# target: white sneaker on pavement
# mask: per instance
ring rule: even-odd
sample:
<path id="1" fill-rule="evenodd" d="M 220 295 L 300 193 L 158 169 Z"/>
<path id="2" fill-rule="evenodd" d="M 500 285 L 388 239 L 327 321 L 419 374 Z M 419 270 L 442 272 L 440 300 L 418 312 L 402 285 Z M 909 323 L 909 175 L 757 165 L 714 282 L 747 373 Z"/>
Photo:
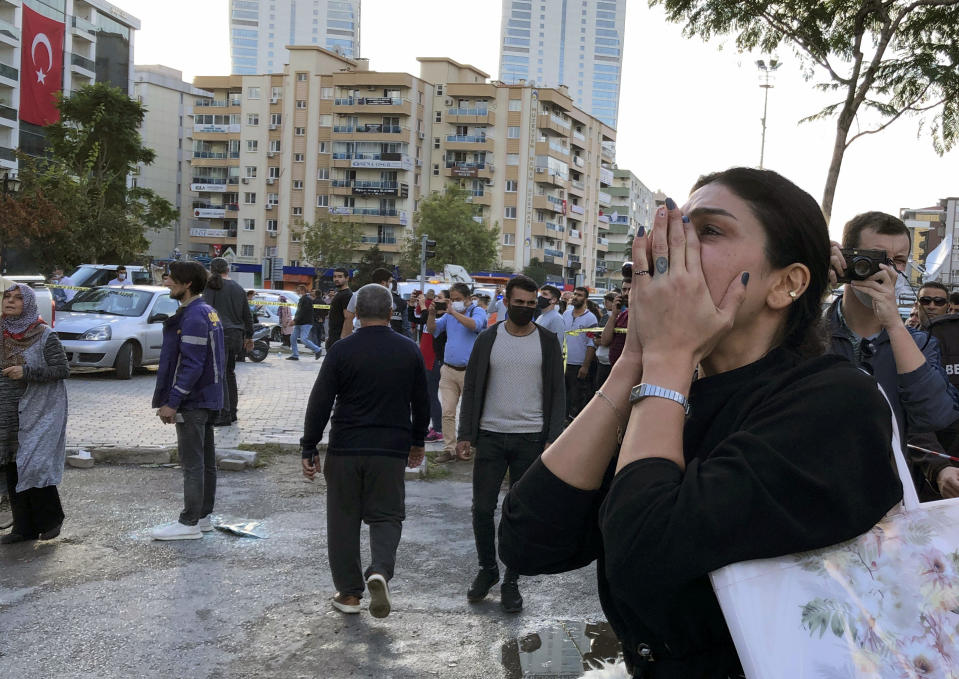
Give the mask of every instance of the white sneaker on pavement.
<path id="1" fill-rule="evenodd" d="M 374 573 L 367 578 L 366 582 L 370 595 L 369 613 L 376 618 L 384 618 L 388 616 L 391 610 L 391 603 L 388 583 L 382 575 Z"/>
<path id="2" fill-rule="evenodd" d="M 187 526 L 177 521 L 172 523 L 156 527 L 151 530 L 151 537 L 156 540 L 173 540 L 196 539 L 202 538 L 202 532 L 198 526 Z"/>
<path id="3" fill-rule="evenodd" d="M 214 526 L 212 522 L 211 515 L 204 516 L 206 517 L 202 517 L 198 520 L 197 527 L 202 532 L 208 532 L 214 530 Z"/>

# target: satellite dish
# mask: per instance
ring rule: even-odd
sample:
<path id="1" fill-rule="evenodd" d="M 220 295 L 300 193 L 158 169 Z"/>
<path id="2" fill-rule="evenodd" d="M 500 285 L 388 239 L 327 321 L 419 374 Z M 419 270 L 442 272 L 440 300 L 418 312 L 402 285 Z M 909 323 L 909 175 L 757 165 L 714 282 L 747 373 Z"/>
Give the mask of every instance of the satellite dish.
<path id="1" fill-rule="evenodd" d="M 952 234 L 947 234 L 937 247 L 930 252 L 926 259 L 925 272 L 923 276 L 923 282 L 933 281 L 946 264 L 952 251 Z"/>

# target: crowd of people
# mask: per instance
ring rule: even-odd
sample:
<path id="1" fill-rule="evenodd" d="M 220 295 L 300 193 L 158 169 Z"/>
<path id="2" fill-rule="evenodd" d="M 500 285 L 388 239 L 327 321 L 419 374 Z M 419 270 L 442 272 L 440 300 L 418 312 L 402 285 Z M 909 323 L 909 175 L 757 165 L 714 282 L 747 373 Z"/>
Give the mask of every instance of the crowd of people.
<path id="1" fill-rule="evenodd" d="M 519 576 L 564 572 L 596 562 L 600 601 L 621 642 L 628 671 L 640 677 L 739 677 L 742 669 L 707 575 L 730 563 L 816 549 L 863 534 L 901 500 L 903 491 L 892 460 L 893 421 L 924 499 L 959 497 L 959 313 L 945 285 L 923 283 L 913 316 L 905 323 L 898 310 L 912 243 L 906 224 L 891 215 L 867 211 L 846 223 L 841 243 L 831 242 L 820 208 L 806 192 L 773 171 L 735 168 L 701 177 L 684 206 L 670 199 L 657 209 L 651 231 L 639 228 L 620 288 L 593 303 L 586 287 L 565 291 L 516 274 L 490 299 L 474 294 L 465 283 L 399 298 L 389 270 L 374 270 L 371 283 L 353 293 L 347 269 L 335 269 L 331 294 L 316 298 L 303 289 L 289 324 L 293 356 L 300 340 L 323 361 L 305 411 L 301 467 L 310 482 L 321 472 L 326 480 L 328 554 L 337 611 L 356 615 L 367 592 L 371 616 L 386 617 L 392 609 L 390 591 L 405 514 L 404 468 L 422 464 L 427 440 L 444 442 L 434 462 L 472 461 L 472 522 L 478 570 L 464 589 L 468 602 L 481 602 L 498 582 L 504 611 L 523 610 Z M 214 425 L 237 417 L 234 371 L 252 329 L 251 303 L 216 259 L 209 275 L 197 262 L 172 263 L 167 284 L 181 309 L 164 323 L 162 355 L 153 402 L 162 421 L 175 424 L 183 475 L 184 508 L 177 521 L 152 530 L 156 540 L 197 539 L 209 528 L 215 498 Z M 4 543 L 55 536 L 64 518 L 56 490 L 62 470 L 65 421 L 47 415 L 65 411 L 66 362 L 57 337 L 38 316 L 31 289 L 21 285 L 4 290 L 2 363 L 0 370 L 0 465 L 13 506 L 14 526 Z M 866 277 L 851 276 L 844 251 L 884 251 L 883 261 Z M 369 525 L 371 563 L 363 570 L 359 531 Z M 502 484 L 509 478 L 498 531 L 494 519 Z M 328 302 L 318 332 L 314 302 Z M 322 462 L 317 448 L 330 424 L 326 456 Z M 826 296 L 841 281 L 846 285 L 826 307 Z"/>

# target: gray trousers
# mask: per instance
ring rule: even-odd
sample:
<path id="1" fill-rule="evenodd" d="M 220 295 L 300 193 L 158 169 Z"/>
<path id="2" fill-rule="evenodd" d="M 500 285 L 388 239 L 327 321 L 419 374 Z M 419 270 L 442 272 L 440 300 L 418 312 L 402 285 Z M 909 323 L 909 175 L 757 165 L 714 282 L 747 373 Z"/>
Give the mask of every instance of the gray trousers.
<path id="1" fill-rule="evenodd" d="M 178 520 L 184 525 L 195 526 L 199 519 L 210 514 L 214 506 L 216 486 L 216 468 L 214 438 L 214 421 L 218 412 L 204 409 L 178 411 L 176 427 L 179 459 L 183 472 L 184 494 L 184 508 Z"/>
<path id="2" fill-rule="evenodd" d="M 388 581 L 393 577 L 396 552 L 401 537 L 402 523 L 405 518 L 405 459 L 383 456 L 328 455 L 326 457 L 323 471 L 327 486 L 327 524 L 328 556 L 334 585 L 340 594 L 362 597 L 365 587 L 365 579 L 373 573 L 378 573 Z M 371 563 L 364 574 L 362 570 L 360 548 L 361 521 L 369 525 Z"/>

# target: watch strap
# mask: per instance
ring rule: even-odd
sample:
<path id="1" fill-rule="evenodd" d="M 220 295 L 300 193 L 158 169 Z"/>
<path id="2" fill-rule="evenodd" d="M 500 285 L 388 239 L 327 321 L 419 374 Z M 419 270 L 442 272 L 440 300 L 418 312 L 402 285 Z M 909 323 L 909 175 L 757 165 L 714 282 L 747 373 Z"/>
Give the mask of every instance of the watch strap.
<path id="1" fill-rule="evenodd" d="M 683 407 L 686 414 L 688 415 L 690 410 L 690 405 L 687 399 L 684 395 L 677 391 L 657 385 L 646 383 L 642 383 L 632 388 L 629 399 L 631 406 L 643 399 L 649 397 L 663 398 L 678 403 Z"/>

